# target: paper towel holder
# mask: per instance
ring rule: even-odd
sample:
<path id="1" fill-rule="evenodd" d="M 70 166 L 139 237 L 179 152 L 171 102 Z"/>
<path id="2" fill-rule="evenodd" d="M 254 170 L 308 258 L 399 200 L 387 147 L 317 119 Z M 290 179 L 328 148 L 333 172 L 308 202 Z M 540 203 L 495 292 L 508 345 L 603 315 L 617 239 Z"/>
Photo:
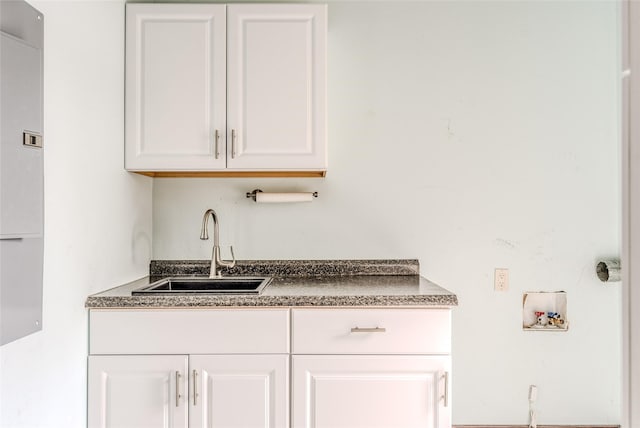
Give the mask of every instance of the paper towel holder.
<path id="1" fill-rule="evenodd" d="M 246 198 L 250 198 L 253 199 L 254 202 L 256 202 L 256 197 L 257 193 L 261 193 L 264 192 L 260 189 L 255 189 L 251 192 L 247 192 L 246 194 Z M 311 193 L 314 198 L 316 198 L 318 197 L 318 192 L 316 191 Z M 293 192 L 296 193 L 298 192 Z"/>

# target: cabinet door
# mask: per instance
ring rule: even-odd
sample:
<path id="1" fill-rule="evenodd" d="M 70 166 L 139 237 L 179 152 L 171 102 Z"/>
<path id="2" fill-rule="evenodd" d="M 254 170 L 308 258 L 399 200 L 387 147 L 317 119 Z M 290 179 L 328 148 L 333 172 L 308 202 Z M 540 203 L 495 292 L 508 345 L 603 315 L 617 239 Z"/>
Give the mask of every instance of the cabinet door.
<path id="1" fill-rule="evenodd" d="M 289 355 L 203 355 L 205 356 L 190 356 L 190 373 L 192 385 L 190 422 L 190 428 L 286 428 L 288 424 L 288 385 Z"/>
<path id="2" fill-rule="evenodd" d="M 208 170 L 225 168 L 226 76 L 226 6 L 211 4 L 127 4 L 126 29 L 126 168 L 130 170 Z"/>
<path id="3" fill-rule="evenodd" d="M 235 169 L 326 169 L 326 5 L 294 4 L 279 5 L 269 4 L 230 4 L 228 8 L 228 94 L 227 167 Z"/>
<path id="4" fill-rule="evenodd" d="M 292 416 L 294 428 L 423 428 L 450 427 L 450 414 L 447 388 L 449 364 L 449 357 L 413 356 L 330 356 L 294 355 L 293 359 L 292 382 Z"/>
<path id="5" fill-rule="evenodd" d="M 90 356 L 88 372 L 88 428 L 142 428 L 146 427 L 161 428 L 186 428 L 188 424 L 188 375 L 188 358 L 184 356 Z"/>

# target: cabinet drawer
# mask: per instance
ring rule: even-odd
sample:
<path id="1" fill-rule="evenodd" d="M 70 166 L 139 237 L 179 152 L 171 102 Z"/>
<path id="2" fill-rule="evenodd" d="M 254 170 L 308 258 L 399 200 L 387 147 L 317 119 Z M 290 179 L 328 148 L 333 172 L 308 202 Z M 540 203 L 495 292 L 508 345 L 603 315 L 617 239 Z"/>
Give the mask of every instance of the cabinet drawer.
<path id="1" fill-rule="evenodd" d="M 449 354 L 451 350 L 451 321 L 449 309 L 293 309 L 292 314 L 292 353 L 297 354 Z"/>
<path id="2" fill-rule="evenodd" d="M 289 318 L 288 309 L 213 309 L 201 310 L 197 309 L 181 310 L 166 309 L 156 310 L 105 310 L 90 310 L 90 354 L 186 354 L 281 353 L 289 353 Z"/>

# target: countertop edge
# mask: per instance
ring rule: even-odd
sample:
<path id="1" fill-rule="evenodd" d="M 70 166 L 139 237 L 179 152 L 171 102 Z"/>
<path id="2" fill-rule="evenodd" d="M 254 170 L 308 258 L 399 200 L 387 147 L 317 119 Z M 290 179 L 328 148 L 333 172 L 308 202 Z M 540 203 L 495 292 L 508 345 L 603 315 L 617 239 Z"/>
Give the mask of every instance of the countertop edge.
<path id="1" fill-rule="evenodd" d="M 360 307 L 423 307 L 427 308 L 442 307 L 453 307 L 458 306 L 457 296 L 453 294 L 439 294 L 435 295 L 396 295 L 392 296 L 384 295 L 366 296 L 362 295 L 344 296 L 215 296 L 182 296 L 178 298 L 170 296 L 166 297 L 150 296 L 91 296 L 86 299 L 85 307 L 91 309 L 118 308 L 122 309 L 133 308 L 194 308 L 247 307 Z"/>

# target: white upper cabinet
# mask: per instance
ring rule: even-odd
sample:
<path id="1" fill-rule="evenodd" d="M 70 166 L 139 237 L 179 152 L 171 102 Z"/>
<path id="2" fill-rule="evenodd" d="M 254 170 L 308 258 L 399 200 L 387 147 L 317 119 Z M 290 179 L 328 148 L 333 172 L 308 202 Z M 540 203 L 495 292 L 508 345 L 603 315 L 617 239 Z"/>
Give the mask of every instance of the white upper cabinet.
<path id="1" fill-rule="evenodd" d="M 291 170 L 300 169 L 326 169 L 326 112 L 326 5 L 292 4 L 283 5 L 267 4 L 228 5 L 228 101 L 227 140 L 231 139 L 231 152 L 228 156 L 227 167 L 235 169 L 254 169 L 271 168 Z"/>
<path id="2" fill-rule="evenodd" d="M 322 171 L 326 171 L 326 5 L 313 4 L 127 4 L 126 31 L 126 170 L 165 175 L 224 173 Z"/>
<path id="3" fill-rule="evenodd" d="M 127 4 L 126 31 L 126 169 L 131 170 L 188 170 L 225 168 L 224 132 L 226 125 L 226 5 L 202 4 Z M 216 148 L 216 131 L 219 137 Z"/>

